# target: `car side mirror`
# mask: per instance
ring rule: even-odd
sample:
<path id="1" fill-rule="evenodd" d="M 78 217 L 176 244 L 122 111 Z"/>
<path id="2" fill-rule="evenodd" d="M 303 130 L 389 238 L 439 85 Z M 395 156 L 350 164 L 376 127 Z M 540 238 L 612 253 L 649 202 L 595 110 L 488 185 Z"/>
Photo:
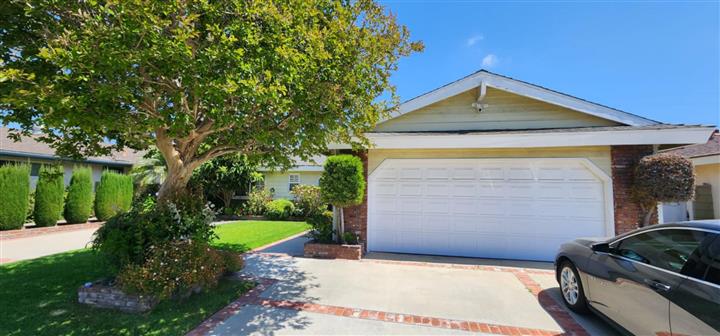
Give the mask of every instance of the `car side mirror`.
<path id="1" fill-rule="evenodd" d="M 597 252 L 606 253 L 610 253 L 611 249 L 609 245 L 609 243 L 596 243 L 591 246 L 592 251 Z"/>

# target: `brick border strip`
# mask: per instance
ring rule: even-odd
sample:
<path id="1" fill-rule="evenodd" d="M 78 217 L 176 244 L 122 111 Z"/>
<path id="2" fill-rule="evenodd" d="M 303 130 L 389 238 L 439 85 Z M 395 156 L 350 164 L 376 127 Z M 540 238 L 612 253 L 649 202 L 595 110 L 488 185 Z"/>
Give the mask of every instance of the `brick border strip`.
<path id="1" fill-rule="evenodd" d="M 272 247 L 303 236 L 307 234 L 310 230 L 307 230 L 291 236 L 262 246 L 255 248 L 245 253 L 259 253 L 259 251 Z M 266 254 L 282 254 L 280 253 L 275 253 L 269 252 Z"/>
<path id="2" fill-rule="evenodd" d="M 66 224 L 49 227 L 29 228 L 20 229 L 16 230 L 0 231 L 0 241 L 4 241 L 18 239 L 41 236 L 58 233 L 70 232 L 89 229 L 97 229 L 105 222 L 90 222 L 92 223 L 72 224 Z"/>

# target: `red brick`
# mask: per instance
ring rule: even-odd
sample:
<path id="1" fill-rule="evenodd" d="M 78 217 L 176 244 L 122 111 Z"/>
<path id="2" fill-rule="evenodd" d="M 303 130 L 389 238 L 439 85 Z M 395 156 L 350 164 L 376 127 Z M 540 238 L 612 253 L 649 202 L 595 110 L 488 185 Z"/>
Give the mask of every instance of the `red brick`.
<path id="1" fill-rule="evenodd" d="M 616 234 L 621 234 L 636 229 L 642 221 L 642 213 L 638 204 L 632 200 L 632 191 L 634 180 L 634 170 L 638 161 L 643 157 L 653 153 L 653 149 L 651 145 L 626 145 L 624 146 L 611 146 L 611 163 L 613 190 L 614 206 L 615 228 Z"/>

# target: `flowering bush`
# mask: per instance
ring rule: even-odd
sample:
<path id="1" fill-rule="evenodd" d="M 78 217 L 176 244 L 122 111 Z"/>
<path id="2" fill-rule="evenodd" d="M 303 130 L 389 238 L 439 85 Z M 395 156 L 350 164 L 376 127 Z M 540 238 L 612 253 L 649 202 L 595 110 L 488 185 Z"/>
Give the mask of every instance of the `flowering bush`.
<path id="1" fill-rule="evenodd" d="M 645 157 L 639 161 L 635 171 L 635 187 L 633 192 L 634 198 L 640 205 L 644 213 L 643 225 L 648 225 L 654 212 L 655 206 L 658 202 L 682 202 L 690 200 L 694 197 L 694 188 L 695 180 L 692 162 L 681 156 L 673 154 L 659 154 Z"/>
<path id="2" fill-rule="evenodd" d="M 326 210 L 327 206 L 321 197 L 321 190 L 319 186 L 305 185 L 296 185 L 290 193 L 295 197 L 294 201 L 296 209 L 299 211 L 301 216 L 308 218 L 313 216 Z"/>
<path id="3" fill-rule="evenodd" d="M 102 254 L 112 267 L 116 270 L 122 269 L 129 264 L 142 265 L 147 258 L 150 247 L 177 240 L 193 240 L 203 242 L 208 242 L 215 237 L 211 223 L 214 218 L 214 210 L 200 198 L 188 197 L 178 199 L 176 203 L 169 203 L 161 205 L 156 204 L 153 198 L 149 198 L 137 203 L 129 212 L 120 214 L 112 218 L 97 231 L 93 244 L 93 248 Z"/>
<path id="4" fill-rule="evenodd" d="M 245 207 L 245 211 L 250 215 L 264 215 L 266 211 L 267 204 L 271 201 L 271 194 L 269 191 L 262 188 L 254 188 L 248 195 L 248 200 Z"/>
<path id="5" fill-rule="evenodd" d="M 178 240 L 150 246 L 148 250 L 148 256 L 143 264 L 128 264 L 119 274 L 117 278 L 118 283 L 122 289 L 130 293 L 154 296 L 158 299 L 162 300 L 174 297 L 184 297 L 198 290 L 211 288 L 217 285 L 220 276 L 228 270 L 227 259 L 218 251 L 209 247 L 207 243 L 195 240 Z"/>

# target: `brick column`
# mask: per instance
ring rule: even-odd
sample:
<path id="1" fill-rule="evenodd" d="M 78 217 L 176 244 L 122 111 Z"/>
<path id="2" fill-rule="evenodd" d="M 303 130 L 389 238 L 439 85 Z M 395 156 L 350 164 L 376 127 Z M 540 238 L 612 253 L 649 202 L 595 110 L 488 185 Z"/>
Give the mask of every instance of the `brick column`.
<path id="1" fill-rule="evenodd" d="M 615 229 L 617 234 L 621 234 L 637 228 L 642 221 L 642 215 L 640 207 L 632 200 L 632 190 L 634 179 L 634 170 L 637 163 L 642 157 L 653 153 L 653 147 L 650 145 L 625 145 L 621 146 L 611 146 L 611 161 L 613 188 Z"/>
<path id="2" fill-rule="evenodd" d="M 360 152 L 353 152 L 352 154 L 359 157 L 363 163 L 363 167 L 366 184 L 364 195 L 363 203 L 359 205 L 344 208 L 344 227 L 346 232 L 352 232 L 359 236 L 361 242 L 366 243 L 367 241 L 367 188 L 368 168 L 367 151 L 362 151 Z"/>

